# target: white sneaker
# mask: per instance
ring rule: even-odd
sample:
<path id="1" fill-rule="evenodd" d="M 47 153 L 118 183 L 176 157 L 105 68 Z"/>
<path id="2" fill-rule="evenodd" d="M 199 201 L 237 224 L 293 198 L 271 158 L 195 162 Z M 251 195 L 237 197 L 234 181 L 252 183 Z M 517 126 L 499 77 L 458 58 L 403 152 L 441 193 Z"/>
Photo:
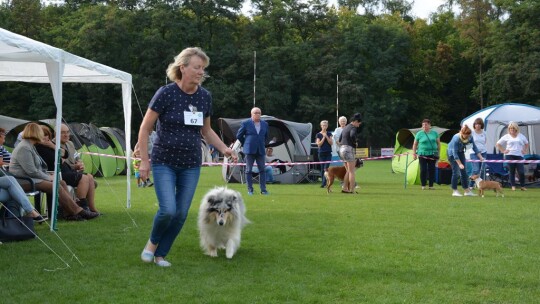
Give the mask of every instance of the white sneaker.
<path id="1" fill-rule="evenodd" d="M 458 192 L 460 191 L 453 191 L 452 196 L 457 197 L 461 197 L 464 196 L 460 193 Z"/>
<path id="2" fill-rule="evenodd" d="M 465 192 L 464 195 L 465 196 L 477 196 L 477 194 L 475 194 L 471 191 L 467 191 L 469 192 Z"/>
<path id="3" fill-rule="evenodd" d="M 425 190 L 425 186 L 422 186 L 421 189 L 424 190 Z"/>

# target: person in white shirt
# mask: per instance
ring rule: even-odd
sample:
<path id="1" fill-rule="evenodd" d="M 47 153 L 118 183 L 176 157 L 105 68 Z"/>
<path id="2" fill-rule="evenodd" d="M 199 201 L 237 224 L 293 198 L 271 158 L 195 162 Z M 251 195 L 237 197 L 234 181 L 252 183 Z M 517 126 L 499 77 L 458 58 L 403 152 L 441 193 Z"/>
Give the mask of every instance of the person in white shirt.
<path id="1" fill-rule="evenodd" d="M 486 142 L 486 134 L 484 130 L 484 123 L 481 117 L 474 119 L 473 126 L 473 130 L 472 135 L 475 145 L 476 143 L 477 148 L 484 159 L 486 159 L 487 155 Z M 485 179 L 485 163 L 476 162 L 472 162 L 472 175 L 477 175 L 481 174 L 482 179 Z M 471 160 L 479 160 L 477 154 L 471 152 L 470 157 Z M 470 189 L 474 187 L 475 182 L 471 180 L 470 185 Z"/>
<path id="2" fill-rule="evenodd" d="M 497 148 L 504 153 L 505 160 L 523 160 L 524 156 L 527 152 L 529 147 L 529 143 L 527 139 L 523 134 L 519 133 L 519 128 L 518 124 L 514 122 L 510 122 L 508 129 L 508 134 L 502 136 L 496 144 Z M 524 165 L 523 163 L 508 163 L 510 183 L 512 187 L 512 191 L 515 191 L 515 170 L 517 168 L 521 190 L 523 191 L 527 190 L 524 186 L 525 182 Z"/>
<path id="3" fill-rule="evenodd" d="M 334 131 L 332 134 L 333 134 L 334 144 L 335 142 L 336 151 L 339 152 L 339 145 L 340 147 L 339 139 L 341 135 L 343 129 L 347 124 L 347 119 L 345 116 L 341 116 L 338 120 L 338 126 Z"/>

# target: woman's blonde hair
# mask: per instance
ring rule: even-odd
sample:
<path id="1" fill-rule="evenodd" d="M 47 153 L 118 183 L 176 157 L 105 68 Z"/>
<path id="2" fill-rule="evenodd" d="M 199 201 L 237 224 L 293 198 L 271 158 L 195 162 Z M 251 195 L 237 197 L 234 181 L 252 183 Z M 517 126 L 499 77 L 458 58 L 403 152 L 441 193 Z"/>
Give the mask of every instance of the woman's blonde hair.
<path id="1" fill-rule="evenodd" d="M 210 60 L 204 51 L 198 47 L 190 47 L 181 51 L 178 55 L 174 57 L 174 62 L 169 65 L 166 71 L 166 73 L 169 79 L 174 82 L 182 79 L 182 74 L 180 70 L 180 66 L 188 66 L 190 59 L 194 56 L 198 56 L 203 60 L 205 68 L 209 66 Z"/>
<path id="2" fill-rule="evenodd" d="M 28 123 L 25 127 L 23 131 L 22 138 L 25 139 L 29 139 L 36 140 L 39 142 L 41 142 L 44 136 L 43 131 L 39 124 L 35 123 Z"/>
<path id="3" fill-rule="evenodd" d="M 509 123 L 508 128 L 508 132 L 511 128 L 516 129 L 517 132 L 521 131 L 520 130 L 519 126 L 515 121 L 514 123 L 513 121 Z"/>

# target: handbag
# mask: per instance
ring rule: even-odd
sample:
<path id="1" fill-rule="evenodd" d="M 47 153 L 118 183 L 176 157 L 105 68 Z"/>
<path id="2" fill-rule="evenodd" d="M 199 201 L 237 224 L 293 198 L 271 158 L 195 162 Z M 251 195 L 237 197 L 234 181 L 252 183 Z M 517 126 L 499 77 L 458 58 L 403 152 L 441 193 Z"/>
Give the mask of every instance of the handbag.
<path id="1" fill-rule="evenodd" d="M 21 241 L 35 238 L 34 223 L 33 219 L 30 217 L 23 217 L 25 216 L 15 217 L 16 216 L 9 217 L 6 215 L 10 214 L 3 206 L 0 210 L 0 242 Z"/>
<path id="2" fill-rule="evenodd" d="M 429 141 L 433 151 L 434 151 L 433 153 L 433 157 L 435 160 L 439 160 L 439 153 L 438 149 L 433 149 L 433 143 L 429 137 L 427 133 L 427 132 L 424 131 L 424 132 L 426 135 Z"/>

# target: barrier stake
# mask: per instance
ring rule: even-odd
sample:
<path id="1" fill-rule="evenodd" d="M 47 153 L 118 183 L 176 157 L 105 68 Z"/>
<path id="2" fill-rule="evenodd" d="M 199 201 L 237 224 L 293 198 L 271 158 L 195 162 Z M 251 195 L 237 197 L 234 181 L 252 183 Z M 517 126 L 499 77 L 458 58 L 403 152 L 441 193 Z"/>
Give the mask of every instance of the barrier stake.
<path id="1" fill-rule="evenodd" d="M 406 157 L 406 165 L 405 172 L 404 185 L 404 189 L 406 189 L 407 185 L 406 187 L 407 183 L 407 178 L 408 162 L 408 158 L 409 154 L 407 152 Z"/>

